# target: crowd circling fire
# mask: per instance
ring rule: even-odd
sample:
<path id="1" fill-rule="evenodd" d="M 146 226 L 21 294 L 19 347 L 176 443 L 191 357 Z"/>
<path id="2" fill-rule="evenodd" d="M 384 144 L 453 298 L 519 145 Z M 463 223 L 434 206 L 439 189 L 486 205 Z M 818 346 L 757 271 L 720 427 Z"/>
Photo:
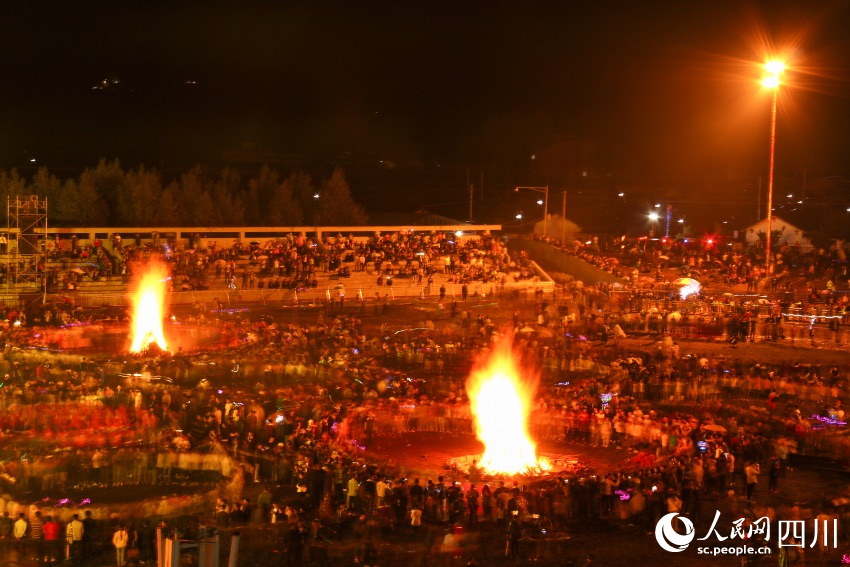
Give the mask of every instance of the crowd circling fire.
<path id="1" fill-rule="evenodd" d="M 444 234 L 431 237 L 400 235 L 358 243 L 342 237 L 319 253 L 307 238 L 253 247 L 217 248 L 166 258 L 159 247 L 123 245 L 135 288 L 127 351 L 104 357 L 56 347 L 62 324 L 83 330 L 105 324 L 80 309 L 30 322 L 9 311 L 3 334 L 5 375 L 0 391 L 0 556 L 82 560 L 112 548 L 130 548 L 141 562 L 154 558 L 153 525 L 167 526 L 190 538 L 207 528 L 245 531 L 290 565 L 328 565 L 332 556 L 370 565 L 386 552 L 385 541 L 410 541 L 449 561 L 489 561 L 500 557 L 547 558 L 559 553 L 585 522 L 606 521 L 643 535 L 670 511 L 697 519 L 713 508 L 754 521 L 766 515 L 772 521 L 840 517 L 842 545 L 850 542 L 850 493 L 840 486 L 814 503 L 781 497 L 795 455 L 827 456 L 847 469 L 850 449 L 842 400 L 847 400 L 849 366 L 753 360 L 742 349 L 727 357 L 683 349 L 677 340 L 689 314 L 733 341 L 777 341 L 792 305 L 721 294 L 742 279 L 754 293 L 765 278 L 773 289 L 812 286 L 806 301 L 823 309 L 815 317 L 843 317 L 846 295 L 818 292 L 819 281 L 847 279 L 830 261 L 840 253 L 787 251 L 773 276 L 763 274 L 740 253 L 681 247 L 621 249 L 615 242 L 578 245 L 549 241 L 554 247 L 629 278 L 629 282 L 589 284 L 571 281 L 544 293 L 535 288 L 528 257 L 490 236 L 457 244 Z M 349 268 L 356 273 L 369 269 L 383 289 L 400 276 L 434 288 L 394 321 L 382 293 L 347 304 L 337 297 L 294 318 L 271 310 L 196 305 L 180 320 L 167 318 L 167 294 L 215 278 L 230 286 L 311 285 L 319 273 L 344 277 Z M 480 440 L 484 449 L 461 468 L 454 463 L 412 462 L 375 448 L 417 434 Z M 663 279 L 672 257 L 682 261 L 681 275 L 702 278 L 701 296 L 683 304 Z M 167 344 L 178 326 L 214 327 L 220 340 L 187 353 Z M 527 280 L 528 290 L 483 297 L 466 286 Z M 561 471 L 543 456 L 542 447 L 584 454 Z M 114 489 L 131 498 L 136 486 L 142 496 L 135 500 L 98 501 L 97 495 Z M 619 342 L 635 332 L 651 340 L 641 346 Z M 462 295 L 448 298 L 445 285 L 463 285 Z M 248 257 L 250 266 L 237 274 L 235 258 Z M 62 495 L 91 493 L 79 501 Z M 627 270 L 623 254 L 637 260 Z"/>

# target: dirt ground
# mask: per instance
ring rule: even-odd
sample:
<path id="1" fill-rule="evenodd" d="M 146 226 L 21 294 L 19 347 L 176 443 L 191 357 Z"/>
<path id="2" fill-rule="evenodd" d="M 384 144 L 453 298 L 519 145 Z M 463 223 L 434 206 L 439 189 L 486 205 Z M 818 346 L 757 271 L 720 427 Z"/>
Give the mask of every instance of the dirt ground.
<path id="1" fill-rule="evenodd" d="M 617 520 L 600 519 L 572 524 L 568 541 L 540 546 L 530 539 L 522 553 L 527 555 L 520 563 L 547 565 L 584 565 L 588 552 L 595 556 L 595 565 L 631 565 L 638 566 L 679 565 L 693 567 L 742 565 L 741 558 L 698 554 L 694 545 L 680 555 L 663 551 L 645 530 Z M 482 447 L 476 440 L 455 435 L 430 433 L 411 433 L 392 438 L 379 439 L 366 451 L 382 461 L 394 462 L 407 477 L 434 478 L 438 475 L 451 476 L 445 464 L 450 457 L 481 452 Z M 747 364 L 759 362 L 799 362 L 825 366 L 850 364 L 850 350 L 823 344 L 813 347 L 804 342 L 763 342 L 730 344 L 724 341 L 678 339 L 682 355 L 690 353 L 737 360 Z M 790 503 L 812 503 L 850 483 L 847 472 L 814 468 L 797 468 L 782 480 L 780 493 L 771 494 L 764 490 L 760 500 L 775 507 Z M 427 553 L 427 541 L 413 541 L 397 535 L 386 539 L 379 548 L 376 565 L 431 565 L 462 566 L 465 562 Z M 362 316 L 365 326 L 382 325 L 389 329 L 417 328 L 430 319 L 438 332 L 454 322 L 440 318 L 435 304 L 426 301 L 394 305 L 387 316 L 374 316 L 367 308 Z M 629 457 L 624 451 L 571 444 L 542 443 L 540 451 L 575 455 L 590 468 L 601 470 L 615 468 Z M 511 314 L 516 310 L 524 320 L 532 320 L 534 302 L 505 298 L 488 298 L 463 304 L 460 309 L 468 309 L 475 317 L 479 313 L 489 314 L 497 327 L 511 324 Z M 478 565 L 514 565 L 504 558 L 505 535 L 499 530 L 485 530 L 468 538 L 466 556 L 475 556 Z M 619 345 L 594 344 L 594 348 L 652 352 L 658 345 L 658 337 L 634 336 L 621 341 Z M 708 496 L 703 503 L 704 517 L 695 522 L 700 538 L 708 528 L 715 510 L 723 505 L 716 496 Z M 842 554 L 834 550 L 829 556 L 821 558 L 810 552 L 806 564 L 838 565 Z M 749 565 L 778 565 L 777 549 L 770 557 L 753 557 Z M 351 564 L 350 558 L 342 548 L 335 564 Z M 451 333 L 461 332 L 456 327 L 449 327 Z"/>
<path id="2" fill-rule="evenodd" d="M 722 356 L 731 359 L 737 359 L 751 363 L 756 362 L 778 363 L 789 362 L 798 362 L 825 366 L 850 364 L 850 349 L 820 344 L 814 348 L 806 343 L 785 341 L 776 343 L 767 341 L 748 342 L 732 345 L 725 341 L 717 340 L 677 339 L 681 354 L 704 354 L 714 357 Z M 619 348 L 626 350 L 653 350 L 658 343 L 658 337 L 634 337 L 620 340 Z"/>
<path id="3" fill-rule="evenodd" d="M 645 529 L 621 521 L 602 519 L 571 523 L 568 540 L 542 543 L 532 539 L 524 540 L 519 562 L 504 558 L 506 535 L 503 529 L 487 526 L 466 536 L 463 559 L 429 552 L 445 533 L 445 527 L 430 528 L 415 536 L 406 528 L 381 535 L 376 542 L 376 555 L 368 565 L 388 567 L 438 566 L 463 567 L 469 557 L 474 557 L 477 565 L 502 565 L 533 564 L 545 566 L 585 565 L 588 552 L 595 555 L 595 565 L 616 566 L 630 565 L 638 567 L 663 565 L 696 567 L 741 565 L 740 558 L 700 556 L 693 544 L 685 552 L 676 554 L 663 551 Z M 378 439 L 366 454 L 379 461 L 394 461 L 405 475 L 425 479 L 450 472 L 443 466 L 450 457 L 481 452 L 481 443 L 468 437 L 433 433 L 408 433 L 398 437 Z M 742 343 L 733 346 L 723 341 L 679 340 L 682 354 L 697 353 L 738 359 L 744 362 L 802 362 L 825 365 L 850 364 L 850 351 L 821 346 L 814 348 L 802 344 Z M 847 474 L 832 470 L 797 468 L 783 480 L 778 494 L 763 493 L 758 497 L 775 506 L 790 502 L 812 502 L 849 483 Z M 366 328 L 392 330 L 420 327 L 422 323 L 433 320 L 437 332 L 453 322 L 441 317 L 435 302 L 410 301 L 393 305 L 387 315 L 374 315 L 370 308 L 364 309 L 362 319 Z M 281 547 L 264 528 L 249 526 L 242 529 L 238 566 L 290 564 Z M 615 468 L 629 457 L 624 450 L 555 442 L 540 444 L 541 451 L 576 455 L 588 467 L 599 470 Z M 508 324 L 515 309 L 526 320 L 532 320 L 534 302 L 503 298 L 485 298 L 461 305 L 475 316 L 479 313 L 489 314 L 497 326 Z M 271 314 L 277 321 L 307 324 L 319 320 L 319 306 L 297 309 L 267 306 L 252 311 L 250 316 Z M 348 539 L 330 543 L 326 550 L 331 566 L 354 566 L 354 553 L 358 543 Z M 658 339 L 650 337 L 631 337 L 618 344 L 595 348 L 653 351 Z M 127 497 L 125 489 L 86 489 L 85 496 L 100 501 L 116 501 Z M 719 502 L 711 495 L 703 501 L 704 517 L 696 521 L 698 537 L 704 533 Z M 97 567 L 114 564 L 114 555 L 108 548 L 97 558 L 85 564 Z M 841 553 L 834 552 L 822 562 L 810 555 L 808 564 L 838 565 Z M 151 494 L 134 492 L 134 496 L 146 497 L 188 489 L 171 487 L 154 487 Z M 8 557 L 0 559 L 0 567 L 37 564 L 22 558 L 20 562 Z M 226 565 L 231 533 L 224 533 L 221 565 Z M 758 558 L 750 565 L 777 565 L 775 549 L 772 557 Z M 257 486 L 249 486 L 246 498 L 256 498 Z M 193 556 L 187 555 L 183 560 L 191 564 Z M 461 332 L 452 326 L 451 332 Z"/>

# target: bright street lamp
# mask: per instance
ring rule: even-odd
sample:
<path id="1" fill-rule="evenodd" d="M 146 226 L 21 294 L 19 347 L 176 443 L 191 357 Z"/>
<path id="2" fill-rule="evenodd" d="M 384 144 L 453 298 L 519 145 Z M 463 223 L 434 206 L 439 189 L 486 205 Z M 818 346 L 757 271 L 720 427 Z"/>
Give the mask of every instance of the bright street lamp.
<path id="1" fill-rule="evenodd" d="M 767 72 L 771 75 L 775 77 L 782 73 L 785 69 L 785 64 L 782 62 L 777 60 L 773 60 L 766 63 L 765 67 Z M 778 83 L 778 76 L 777 81 Z"/>
<path id="2" fill-rule="evenodd" d="M 656 212 L 651 212 L 648 216 L 648 217 L 652 224 L 651 232 L 650 236 L 655 236 L 656 229 L 659 216 Z"/>
<path id="3" fill-rule="evenodd" d="M 545 238 L 547 235 L 547 229 L 548 207 L 548 195 L 549 185 L 541 187 L 535 187 L 525 186 L 515 187 L 514 191 L 517 192 L 521 189 L 535 191 L 544 194 L 543 205 L 544 207 L 543 234 Z"/>
<path id="4" fill-rule="evenodd" d="M 767 74 L 762 81 L 763 86 L 773 91 L 771 115 L 770 148 L 768 186 L 767 220 L 766 235 L 766 262 L 765 267 L 769 276 L 771 257 L 772 207 L 774 180 L 775 150 L 777 109 L 778 96 L 780 84 L 780 76 L 785 69 L 784 62 L 773 60 L 765 63 L 765 69 Z"/>

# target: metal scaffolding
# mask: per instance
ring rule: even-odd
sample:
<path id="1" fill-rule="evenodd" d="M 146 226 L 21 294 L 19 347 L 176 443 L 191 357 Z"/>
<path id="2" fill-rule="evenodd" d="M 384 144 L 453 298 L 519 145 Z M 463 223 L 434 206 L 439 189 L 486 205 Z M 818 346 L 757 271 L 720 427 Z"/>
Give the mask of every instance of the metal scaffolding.
<path id="1" fill-rule="evenodd" d="M 47 263 L 49 248 L 53 243 L 48 236 L 48 202 L 46 197 L 42 199 L 37 195 L 14 195 L 7 198 L 7 224 L 8 246 L 4 259 L 8 270 L 6 280 L 7 290 L 19 294 L 25 294 L 32 298 L 35 293 L 42 303 L 46 301 L 46 285 L 45 270 Z"/>

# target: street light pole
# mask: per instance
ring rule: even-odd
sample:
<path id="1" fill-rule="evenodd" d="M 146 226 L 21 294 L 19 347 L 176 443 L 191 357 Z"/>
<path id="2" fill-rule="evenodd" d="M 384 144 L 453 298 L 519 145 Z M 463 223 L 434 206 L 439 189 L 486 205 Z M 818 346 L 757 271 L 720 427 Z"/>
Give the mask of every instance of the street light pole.
<path id="1" fill-rule="evenodd" d="M 771 256 L 772 224 L 772 206 L 774 182 L 775 150 L 778 95 L 780 83 L 780 75 L 784 70 L 784 64 L 778 61 L 771 61 L 766 64 L 766 68 L 768 75 L 762 81 L 763 86 L 773 90 L 771 114 L 770 145 L 769 166 L 767 200 L 766 253 L 765 268 L 768 276 L 770 274 Z"/>
<path id="2" fill-rule="evenodd" d="M 779 87 L 778 86 L 773 89 L 771 120 L 769 168 L 768 181 L 767 210 L 766 249 L 766 269 L 769 275 L 771 259 L 772 219 L 772 206 L 774 183 L 775 149 L 777 104 Z"/>
<path id="3" fill-rule="evenodd" d="M 566 218 L 566 207 L 567 191 L 562 191 L 562 229 L 561 245 L 563 246 L 565 242 Z"/>
<path id="4" fill-rule="evenodd" d="M 544 209 L 543 230 L 543 234 L 545 238 L 547 235 L 548 203 L 548 198 L 549 186 L 536 187 L 526 186 L 515 187 L 514 191 L 517 192 L 521 189 L 536 191 L 544 194 Z"/>
<path id="5" fill-rule="evenodd" d="M 647 216 L 651 222 L 650 238 L 654 238 L 656 234 L 657 229 L 658 213 L 652 212 Z"/>

